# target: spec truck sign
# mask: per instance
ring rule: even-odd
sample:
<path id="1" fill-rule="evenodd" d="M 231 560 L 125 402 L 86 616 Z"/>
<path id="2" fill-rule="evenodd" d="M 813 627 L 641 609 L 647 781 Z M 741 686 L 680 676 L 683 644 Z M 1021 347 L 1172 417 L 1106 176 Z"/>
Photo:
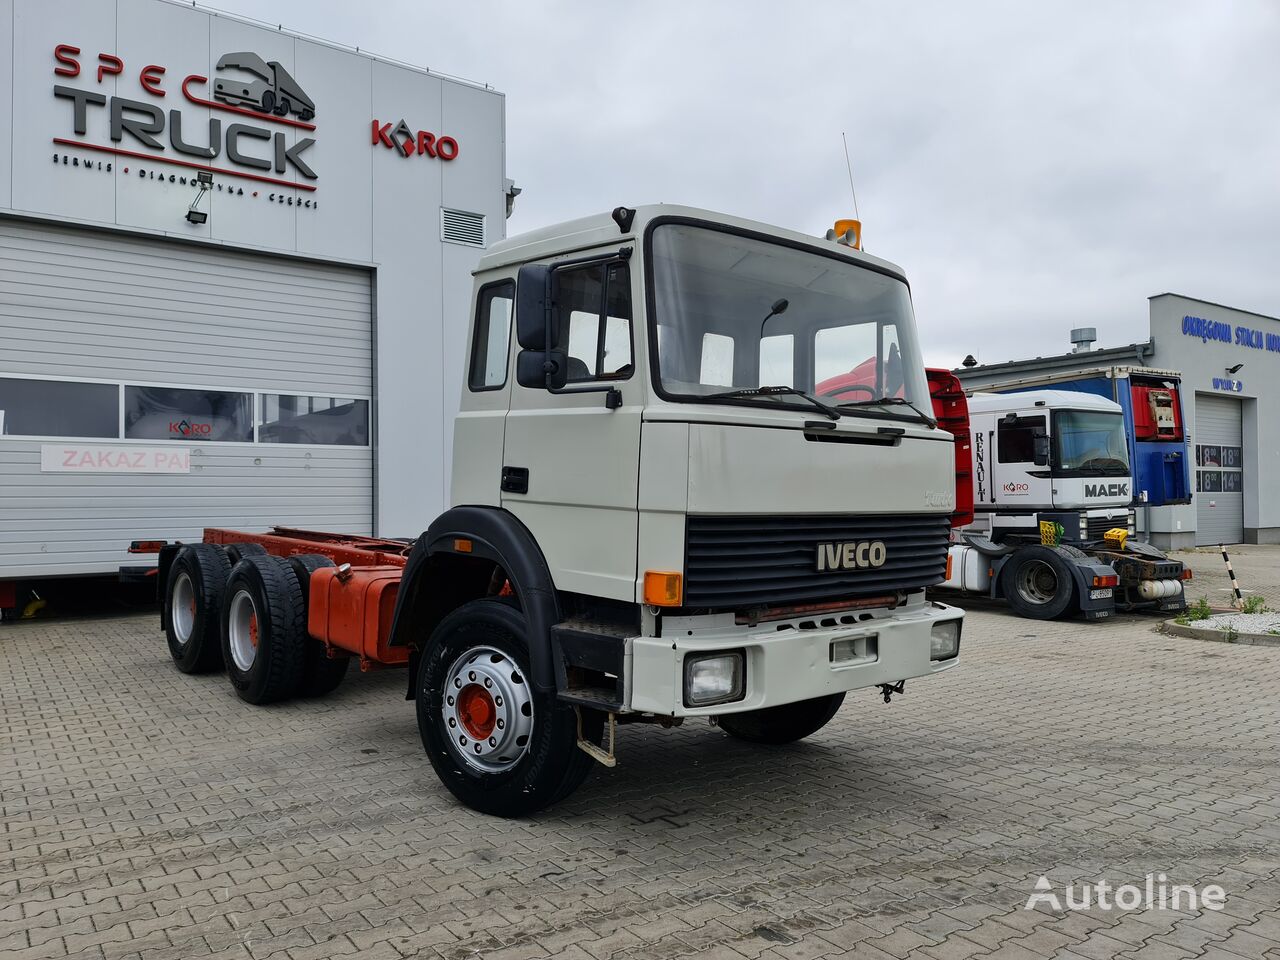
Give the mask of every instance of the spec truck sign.
<path id="1" fill-rule="evenodd" d="M 76 444 L 44 444 L 41 448 L 41 471 L 47 473 L 124 473 L 147 474 L 188 474 L 191 469 L 190 450 L 185 448 L 161 447 L 92 446 Z"/>

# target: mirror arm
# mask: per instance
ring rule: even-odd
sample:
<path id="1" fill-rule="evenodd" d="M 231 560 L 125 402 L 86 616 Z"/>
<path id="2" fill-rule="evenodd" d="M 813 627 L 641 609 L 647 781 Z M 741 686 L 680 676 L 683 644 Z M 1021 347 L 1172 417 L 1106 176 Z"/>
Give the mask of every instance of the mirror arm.
<path id="1" fill-rule="evenodd" d="M 606 409 L 615 410 L 623 405 L 623 399 L 621 391 L 615 386 L 605 385 L 573 389 L 565 388 L 556 389 L 549 386 L 547 388 L 550 393 L 559 395 L 574 394 L 606 393 L 605 403 Z"/>

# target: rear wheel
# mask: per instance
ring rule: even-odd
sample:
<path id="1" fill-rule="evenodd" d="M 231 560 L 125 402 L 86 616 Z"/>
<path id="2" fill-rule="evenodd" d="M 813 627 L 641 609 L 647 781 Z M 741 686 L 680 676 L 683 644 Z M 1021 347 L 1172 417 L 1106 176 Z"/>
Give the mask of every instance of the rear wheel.
<path id="1" fill-rule="evenodd" d="M 801 702 L 722 716 L 717 720 L 721 729 L 738 739 L 756 743 L 775 745 L 787 744 L 804 738 L 818 731 L 832 719 L 844 701 L 845 693 L 838 693 Z"/>
<path id="2" fill-rule="evenodd" d="M 297 690 L 300 681 L 305 631 L 302 599 L 293 570 L 285 559 L 269 556 L 251 556 L 242 560 L 232 569 L 226 590 L 221 619 L 221 640 L 229 679 L 240 698 L 253 704 L 263 704 L 287 698 Z"/>
<path id="3" fill-rule="evenodd" d="M 348 669 L 351 658 L 344 653 L 330 658 L 325 644 L 307 634 L 303 641 L 303 657 L 298 694 L 303 697 L 318 697 L 330 692 L 340 685 Z M 305 555 L 290 556 L 287 560 L 297 580 L 302 600 L 304 625 L 306 624 L 310 590 L 309 585 L 311 575 L 315 570 L 336 566 L 329 557 L 317 554 Z"/>
<path id="4" fill-rule="evenodd" d="M 446 787 L 467 806 L 484 813 L 513 818 L 534 812 L 570 794 L 587 775 L 593 760 L 577 747 L 577 718 L 573 707 L 558 700 L 553 691 L 537 691 L 529 681 L 529 626 L 522 612 L 506 601 L 486 599 L 469 602 L 446 616 L 436 628 L 420 661 L 417 683 L 417 713 L 420 733 L 430 761 Z M 602 717 L 593 711 L 583 716 L 583 735 L 598 744 L 602 728 Z"/>
<path id="5" fill-rule="evenodd" d="M 262 93 L 260 104 L 262 113 L 271 113 L 275 110 L 276 104 L 276 99 L 274 91 L 267 90 Z"/>
<path id="6" fill-rule="evenodd" d="M 1014 612 L 1023 617 L 1043 620 L 1052 619 L 1063 614 L 1073 601 L 1075 589 L 1073 577 L 1067 561 L 1055 550 L 1049 547 L 1032 545 L 1020 548 L 1007 562 L 1001 572 L 1001 584 L 1004 595 Z"/>
<path id="7" fill-rule="evenodd" d="M 175 665 L 183 673 L 201 673 L 218 669 L 223 665 L 219 629 L 219 621 L 222 599 L 231 566 L 225 553 L 220 547 L 210 544 L 198 543 L 182 546 L 170 566 L 164 603 L 163 620 L 169 649 Z"/>
<path id="8" fill-rule="evenodd" d="M 265 547 L 258 543 L 247 542 L 229 544 L 224 547 L 232 567 L 247 556 L 267 556 L 268 552 Z"/>

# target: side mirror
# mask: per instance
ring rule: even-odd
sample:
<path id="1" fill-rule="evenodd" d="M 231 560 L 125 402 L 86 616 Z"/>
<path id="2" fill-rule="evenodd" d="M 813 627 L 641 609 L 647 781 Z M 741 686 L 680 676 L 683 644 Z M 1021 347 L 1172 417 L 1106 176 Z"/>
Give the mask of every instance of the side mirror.
<path id="1" fill-rule="evenodd" d="M 568 372 L 567 356 L 564 352 L 527 349 L 522 349 L 517 356 L 516 378 L 519 385 L 531 388 L 557 390 L 561 389 L 567 384 Z"/>
<path id="2" fill-rule="evenodd" d="M 1033 465 L 1038 466 L 1047 466 L 1050 462 L 1050 447 L 1049 438 L 1046 434 L 1038 433 L 1033 438 Z"/>
<path id="3" fill-rule="evenodd" d="M 517 280 L 516 309 L 516 322 L 517 342 L 522 349 L 541 351 L 558 342 L 558 329 L 551 306 L 551 268 L 544 264 L 525 264 L 519 270 Z"/>

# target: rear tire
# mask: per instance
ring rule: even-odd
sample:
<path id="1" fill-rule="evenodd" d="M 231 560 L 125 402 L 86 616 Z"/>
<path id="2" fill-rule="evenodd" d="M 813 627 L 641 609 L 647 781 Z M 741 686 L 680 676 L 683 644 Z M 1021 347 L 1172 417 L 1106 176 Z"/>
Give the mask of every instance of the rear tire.
<path id="1" fill-rule="evenodd" d="M 351 658 L 344 653 L 330 657 L 324 643 L 311 637 L 308 632 L 303 642 L 303 656 L 298 696 L 310 698 L 322 696 L 337 688 L 345 677 Z M 287 560 L 297 580 L 302 599 L 304 630 L 307 622 L 307 612 L 309 608 L 309 583 L 311 575 L 316 570 L 336 566 L 329 557 L 317 554 L 290 556 Z"/>
<path id="2" fill-rule="evenodd" d="M 573 707 L 557 699 L 554 691 L 538 691 L 529 681 L 529 625 L 523 613 L 511 603 L 493 598 L 468 602 L 445 617 L 434 631 L 420 660 L 416 690 L 419 731 L 428 757 L 444 785 L 466 806 L 483 813 L 507 818 L 528 815 L 571 794 L 588 774 L 593 760 L 577 747 L 577 715 Z M 584 710 L 583 736 L 598 744 L 602 729 L 601 714 Z"/>
<path id="3" fill-rule="evenodd" d="M 270 114 L 274 112 L 276 105 L 276 99 L 274 91 L 268 90 L 263 92 L 260 102 L 261 112 Z"/>
<path id="4" fill-rule="evenodd" d="M 844 701 L 845 693 L 839 693 L 800 702 L 721 716 L 718 722 L 721 729 L 738 739 L 759 744 L 780 745 L 791 743 L 809 736 L 825 726 L 834 716 Z"/>
<path id="5" fill-rule="evenodd" d="M 180 672 L 191 674 L 210 672 L 222 668 L 220 625 L 222 601 L 231 566 L 225 552 L 217 545 L 198 543 L 182 546 L 169 568 L 163 611 L 163 621 L 170 654 Z"/>
<path id="6" fill-rule="evenodd" d="M 1020 547 L 1001 570 L 1001 586 L 1004 596 L 1015 613 L 1024 618 L 1047 620 L 1061 616 L 1073 602 L 1075 594 L 1075 582 L 1067 560 L 1053 548 L 1037 545 Z"/>
<path id="7" fill-rule="evenodd" d="M 305 628 L 302 598 L 293 570 L 286 560 L 271 556 L 250 556 L 240 561 L 231 571 L 224 597 L 221 620 L 222 649 L 229 679 L 240 698 L 252 704 L 264 704 L 288 698 L 297 690 L 301 677 Z"/>
<path id="8" fill-rule="evenodd" d="M 268 551 L 260 544 L 247 542 L 245 543 L 235 543 L 227 545 L 224 548 L 233 568 L 241 560 L 250 556 L 268 556 Z"/>

